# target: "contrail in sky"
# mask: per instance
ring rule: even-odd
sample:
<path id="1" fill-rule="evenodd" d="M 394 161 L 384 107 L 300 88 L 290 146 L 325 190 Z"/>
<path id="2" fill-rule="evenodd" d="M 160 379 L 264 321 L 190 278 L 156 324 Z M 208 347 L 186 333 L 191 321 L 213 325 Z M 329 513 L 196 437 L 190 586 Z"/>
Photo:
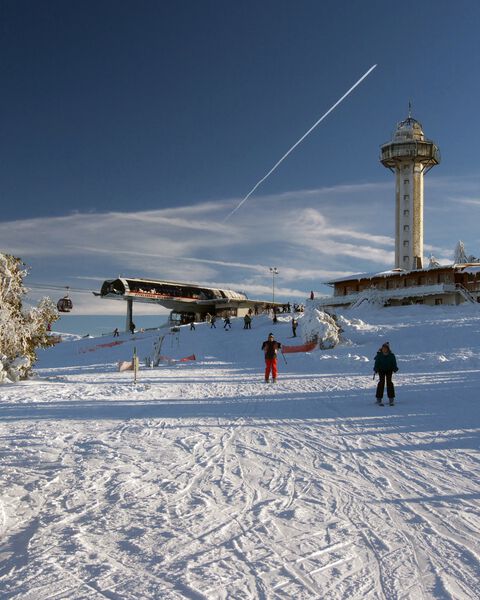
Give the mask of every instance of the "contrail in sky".
<path id="1" fill-rule="evenodd" d="M 271 169 L 263 178 L 259 180 L 246 196 L 241 201 L 226 217 L 223 222 L 226 222 L 235 212 L 239 210 L 246 201 L 255 191 L 278 167 L 301 142 L 339 105 L 377 66 L 376 63 L 329 109 L 325 112 L 303 136 L 291 147 Z"/>

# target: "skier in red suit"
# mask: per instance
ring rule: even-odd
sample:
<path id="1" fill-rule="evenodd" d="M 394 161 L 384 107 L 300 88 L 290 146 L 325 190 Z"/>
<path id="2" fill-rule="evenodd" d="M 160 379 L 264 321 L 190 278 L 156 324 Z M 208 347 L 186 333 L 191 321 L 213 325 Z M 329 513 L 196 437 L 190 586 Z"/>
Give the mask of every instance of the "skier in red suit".
<path id="1" fill-rule="evenodd" d="M 262 347 L 263 352 L 264 350 L 266 368 L 265 369 L 265 382 L 269 383 L 270 373 L 272 374 L 272 380 L 275 384 L 277 377 L 277 354 L 281 347 L 281 343 L 274 340 L 274 336 L 273 333 L 270 333 L 267 340 L 263 342 Z"/>

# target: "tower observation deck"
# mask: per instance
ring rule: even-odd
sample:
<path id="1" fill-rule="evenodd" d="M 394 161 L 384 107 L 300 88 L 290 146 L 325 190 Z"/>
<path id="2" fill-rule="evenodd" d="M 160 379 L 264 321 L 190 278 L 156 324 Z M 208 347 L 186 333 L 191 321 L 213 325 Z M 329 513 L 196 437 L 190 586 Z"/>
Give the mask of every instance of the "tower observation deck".
<path id="1" fill-rule="evenodd" d="M 410 115 L 398 124 L 391 141 L 382 145 L 380 160 L 382 164 L 396 174 L 396 209 L 395 232 L 395 267 L 408 270 L 413 269 L 423 268 L 423 216 L 424 190 L 423 177 L 431 168 L 440 163 L 440 150 L 433 141 L 426 139 L 421 124 Z"/>

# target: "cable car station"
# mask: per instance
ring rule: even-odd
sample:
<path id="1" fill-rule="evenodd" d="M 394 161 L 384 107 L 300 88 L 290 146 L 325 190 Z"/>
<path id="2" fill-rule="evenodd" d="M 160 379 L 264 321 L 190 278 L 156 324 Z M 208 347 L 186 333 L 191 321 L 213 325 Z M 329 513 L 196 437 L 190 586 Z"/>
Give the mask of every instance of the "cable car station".
<path id="1" fill-rule="evenodd" d="M 193 319 L 197 321 L 205 320 L 207 314 L 223 317 L 227 316 L 244 316 L 249 312 L 262 312 L 268 307 L 281 306 L 281 303 L 266 303 L 265 301 L 251 300 L 244 293 L 232 290 L 206 287 L 194 284 L 169 281 L 131 278 L 119 278 L 105 281 L 102 285 L 100 293 L 94 293 L 102 298 L 121 300 L 127 302 L 126 327 L 127 331 L 131 329 L 133 322 L 133 303 L 138 302 L 158 304 L 171 310 L 170 320 L 183 323 L 189 322 Z"/>

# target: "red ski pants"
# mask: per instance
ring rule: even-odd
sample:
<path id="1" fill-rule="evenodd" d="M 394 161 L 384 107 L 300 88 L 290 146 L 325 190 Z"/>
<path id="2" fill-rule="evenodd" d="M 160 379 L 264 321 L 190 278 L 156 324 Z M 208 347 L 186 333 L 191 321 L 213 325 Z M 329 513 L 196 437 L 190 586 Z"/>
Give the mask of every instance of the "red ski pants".
<path id="1" fill-rule="evenodd" d="M 272 374 L 273 379 L 277 379 L 277 358 L 275 357 L 270 359 L 269 358 L 265 358 L 265 362 L 266 366 L 265 371 L 265 380 L 268 380 L 270 375 L 270 371 Z"/>

